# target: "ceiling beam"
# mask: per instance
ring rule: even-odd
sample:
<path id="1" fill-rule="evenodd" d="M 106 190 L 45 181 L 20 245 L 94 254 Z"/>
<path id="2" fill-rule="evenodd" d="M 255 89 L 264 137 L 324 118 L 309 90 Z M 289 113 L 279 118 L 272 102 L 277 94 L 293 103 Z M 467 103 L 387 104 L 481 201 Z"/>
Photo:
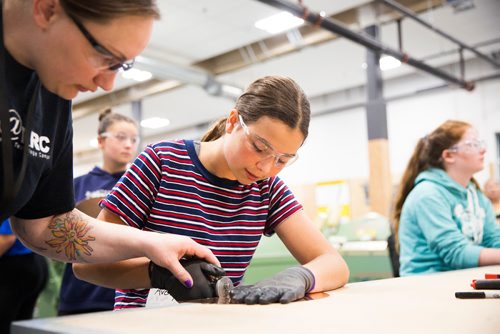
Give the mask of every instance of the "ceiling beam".
<path id="1" fill-rule="evenodd" d="M 428 65 L 412 57 L 405 53 L 388 46 L 364 34 L 360 34 L 350 29 L 340 22 L 331 18 L 326 18 L 317 13 L 310 11 L 307 7 L 284 0 L 256 0 L 279 9 L 285 10 L 315 25 L 342 36 L 354 42 L 362 45 L 374 51 L 391 56 L 398 59 L 402 62 L 440 78 L 447 82 L 470 91 L 475 87 L 473 83 L 456 77 L 437 68 Z"/>
<path id="2" fill-rule="evenodd" d="M 196 63 L 195 65 L 206 70 L 215 75 L 218 75 L 241 69 L 251 65 L 256 62 L 262 62 L 280 56 L 299 51 L 305 47 L 317 45 L 330 41 L 339 37 L 339 35 L 312 24 L 299 27 L 298 29 L 302 37 L 302 42 L 300 46 L 292 44 L 285 33 L 278 34 L 250 44 L 207 59 Z M 329 16 L 329 18 L 339 21 L 348 26 L 358 29 L 364 28 L 359 21 L 359 12 L 366 7 L 370 7 L 377 3 L 370 3 L 359 7 L 349 9 Z M 442 6 L 442 0 L 402 0 L 401 3 L 415 12 L 420 12 L 425 11 Z M 395 11 L 383 6 L 376 6 L 377 13 L 380 17 L 378 19 L 378 23 L 383 23 L 392 21 L 401 16 Z M 243 55 L 246 51 L 243 49 L 251 49 L 254 56 L 254 62 L 249 62 L 249 58 Z M 366 22 L 368 26 L 376 22 Z M 380 18 L 385 15 L 385 19 Z"/>
<path id="3" fill-rule="evenodd" d="M 412 19 L 441 36 L 458 45 L 460 49 L 464 49 L 468 50 L 476 55 L 477 57 L 482 59 L 496 67 L 500 69 L 500 63 L 494 59 L 491 58 L 482 53 L 475 48 L 464 43 L 452 36 L 436 27 L 432 25 L 426 21 L 418 17 L 414 12 L 407 8 L 392 0 L 377 0 L 385 5 L 401 13 L 406 17 L 408 17 Z"/>

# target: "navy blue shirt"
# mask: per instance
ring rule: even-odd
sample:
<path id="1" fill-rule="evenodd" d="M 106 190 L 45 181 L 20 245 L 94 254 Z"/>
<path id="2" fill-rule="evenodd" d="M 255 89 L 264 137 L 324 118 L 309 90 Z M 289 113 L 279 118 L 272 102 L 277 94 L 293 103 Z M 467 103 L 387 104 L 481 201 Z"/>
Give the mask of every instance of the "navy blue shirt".
<path id="1" fill-rule="evenodd" d="M 66 313 L 79 313 L 91 311 L 106 310 L 113 310 L 114 302 L 115 290 L 94 285 L 78 279 L 74 276 L 71 264 L 67 264 L 65 270 L 60 291 L 60 295 L 59 312 Z M 75 195 L 75 199 L 77 203 L 87 199 L 105 197 L 119 180 L 123 172 L 112 174 L 108 173 L 96 166 L 91 172 L 82 176 L 75 178 L 74 183 Z"/>
<path id="2" fill-rule="evenodd" d="M 33 253 L 30 249 L 26 247 L 16 238 L 16 239 L 15 243 L 1 256 L 10 256 L 23 255 Z M 0 223 L 0 235 L 13 235 L 10 224 L 9 220 L 6 220 L 2 222 L 4 223 Z"/>

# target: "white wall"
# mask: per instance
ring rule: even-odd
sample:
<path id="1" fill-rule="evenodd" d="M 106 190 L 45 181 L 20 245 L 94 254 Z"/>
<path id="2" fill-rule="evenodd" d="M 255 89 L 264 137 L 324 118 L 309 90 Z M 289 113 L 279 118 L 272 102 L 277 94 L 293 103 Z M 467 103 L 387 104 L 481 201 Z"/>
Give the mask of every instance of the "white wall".
<path id="1" fill-rule="evenodd" d="M 348 178 L 366 177 L 369 171 L 368 166 L 368 146 L 365 115 L 364 110 L 357 109 L 318 117 L 313 117 L 310 124 L 309 135 L 304 145 L 299 151 L 299 159 L 291 166 L 283 170 L 281 176 L 291 184 L 309 184 L 317 182 Z"/>

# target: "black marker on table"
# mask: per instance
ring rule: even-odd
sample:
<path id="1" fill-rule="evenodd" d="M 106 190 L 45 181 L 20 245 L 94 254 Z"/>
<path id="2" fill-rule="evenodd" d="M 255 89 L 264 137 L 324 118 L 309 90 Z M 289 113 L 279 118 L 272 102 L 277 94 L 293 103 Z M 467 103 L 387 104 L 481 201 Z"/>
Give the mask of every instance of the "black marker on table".
<path id="1" fill-rule="evenodd" d="M 500 279 L 486 279 L 482 280 L 478 279 L 480 280 L 473 280 L 471 284 L 471 286 L 475 289 L 500 289 Z"/>
<path id="2" fill-rule="evenodd" d="M 488 291 L 468 291 L 464 292 L 455 292 L 455 297 L 461 299 L 474 299 L 493 298 L 500 298 L 500 291 L 496 292 Z"/>

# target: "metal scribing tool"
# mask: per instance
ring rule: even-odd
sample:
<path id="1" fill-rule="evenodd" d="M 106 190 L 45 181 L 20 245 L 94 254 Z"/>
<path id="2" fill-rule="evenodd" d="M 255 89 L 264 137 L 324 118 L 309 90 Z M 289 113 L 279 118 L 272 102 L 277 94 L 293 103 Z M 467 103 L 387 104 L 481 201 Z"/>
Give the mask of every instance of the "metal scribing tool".
<path id="1" fill-rule="evenodd" d="M 219 299 L 218 303 L 228 303 L 230 300 L 230 292 L 233 288 L 234 287 L 232 282 L 231 279 L 226 276 L 224 276 L 217 280 L 215 287 L 215 292 L 217 296 Z"/>

